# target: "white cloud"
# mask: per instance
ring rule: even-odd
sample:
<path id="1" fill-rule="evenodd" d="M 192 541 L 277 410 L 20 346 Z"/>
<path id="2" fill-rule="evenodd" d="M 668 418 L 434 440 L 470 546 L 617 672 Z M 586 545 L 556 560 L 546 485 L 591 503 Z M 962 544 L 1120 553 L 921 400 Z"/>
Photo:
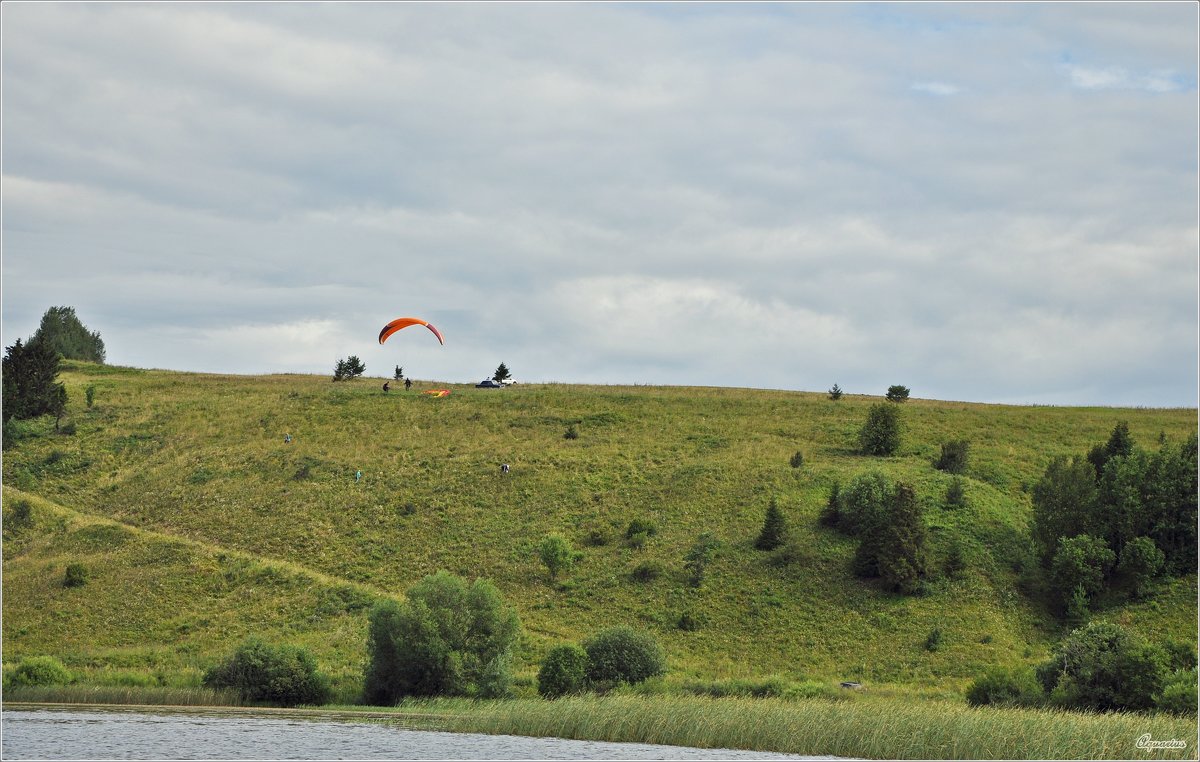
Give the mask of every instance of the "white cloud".
<path id="1" fill-rule="evenodd" d="M 912 90 L 939 96 L 952 96 L 962 92 L 962 88 L 956 85 L 937 81 L 928 81 L 924 82 L 916 82 L 911 85 Z"/>
<path id="2" fill-rule="evenodd" d="M 1132 72 L 1125 68 L 1117 66 L 1101 67 L 1090 67 L 1066 63 L 1063 67 L 1071 84 L 1075 87 L 1086 90 L 1141 90 L 1158 93 L 1182 92 L 1189 89 L 1186 81 L 1173 70 L 1160 70 L 1143 73 Z"/>

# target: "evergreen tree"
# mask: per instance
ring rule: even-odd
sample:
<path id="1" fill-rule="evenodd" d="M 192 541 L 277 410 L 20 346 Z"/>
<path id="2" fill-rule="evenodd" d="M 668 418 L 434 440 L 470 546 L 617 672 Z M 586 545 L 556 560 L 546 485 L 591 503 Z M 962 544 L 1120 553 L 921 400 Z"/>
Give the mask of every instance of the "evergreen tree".
<path id="1" fill-rule="evenodd" d="M 880 403 L 869 408 L 867 420 L 860 431 L 859 438 L 860 449 L 865 455 L 888 456 L 894 454 L 900 443 L 900 430 L 899 411 L 896 406 Z"/>
<path id="2" fill-rule="evenodd" d="M 508 381 L 511 377 L 510 371 L 502 361 L 494 373 L 493 380 L 500 382 Z"/>
<path id="3" fill-rule="evenodd" d="M 834 401 L 837 401 L 841 399 L 843 395 L 843 391 L 836 382 L 829 391 L 829 398 Z"/>
<path id="4" fill-rule="evenodd" d="M 19 339 L 7 349 L 3 362 L 3 420 L 24 419 L 50 414 L 59 419 L 64 412 L 67 401 L 65 386 L 55 380 L 60 369 L 60 355 L 41 339 L 32 340 L 29 344 L 23 344 Z"/>
<path id="5" fill-rule="evenodd" d="M 50 307 L 43 316 L 39 327 L 30 340 L 31 344 L 40 340 L 64 358 L 100 363 L 105 362 L 105 348 L 98 332 L 89 332 L 76 315 L 74 307 Z"/>
<path id="6" fill-rule="evenodd" d="M 899 403 L 905 402 L 909 398 L 910 390 L 906 387 L 902 385 L 893 385 L 888 388 L 885 398 L 889 401 Z"/>
<path id="7" fill-rule="evenodd" d="M 784 517 L 777 504 L 776 499 L 771 499 L 767 509 L 763 526 L 760 533 L 755 542 L 755 548 L 762 550 L 772 550 L 783 544 L 786 540 L 786 529 Z"/>
<path id="8" fill-rule="evenodd" d="M 705 532 L 700 535 L 684 557 L 684 568 L 688 575 L 688 582 L 693 587 L 700 587 L 703 582 L 704 575 L 708 565 L 714 556 L 719 544 L 711 533 Z"/>
<path id="9" fill-rule="evenodd" d="M 906 594 L 917 592 L 926 573 L 926 533 L 920 504 L 912 487 L 905 483 L 897 483 L 890 500 L 888 521 L 880 534 L 876 553 L 877 567 L 883 582 L 890 590 Z"/>

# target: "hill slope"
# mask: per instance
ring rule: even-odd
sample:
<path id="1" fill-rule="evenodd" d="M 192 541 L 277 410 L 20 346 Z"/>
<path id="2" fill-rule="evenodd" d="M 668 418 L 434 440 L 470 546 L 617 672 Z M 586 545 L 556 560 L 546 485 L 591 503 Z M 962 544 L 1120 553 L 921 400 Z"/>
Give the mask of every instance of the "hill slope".
<path id="1" fill-rule="evenodd" d="M 4 527 L 4 658 L 50 652 L 77 666 L 150 669 L 192 676 L 251 632 L 309 647 L 341 683 L 354 683 L 365 657 L 365 607 L 373 595 L 397 595 L 436 569 L 492 579 L 518 610 L 528 633 L 522 655 L 526 675 L 548 647 L 618 622 L 654 630 L 668 653 L 673 679 L 764 676 L 914 684 L 955 691 L 990 664 L 1039 660 L 1061 633 L 1059 624 L 1017 590 L 1029 512 L 1028 491 L 1053 455 L 1084 453 L 1124 419 L 1139 446 L 1180 441 L 1197 428 L 1197 410 L 1017 407 L 912 400 L 902 406 L 903 444 L 895 458 L 867 458 L 853 453 L 857 432 L 875 398 L 742 389 L 534 385 L 491 391 L 451 385 L 448 398 L 383 390 L 371 379 L 336 384 L 315 376 L 236 377 L 113 368 L 77 363 L 64 372 L 76 434 L 60 435 L 44 422 L 4 455 L 5 511 L 24 498 L 34 507 L 34 527 Z M 970 568 L 957 578 L 936 574 L 925 597 L 894 596 L 848 572 L 855 542 L 816 524 L 830 487 L 870 468 L 913 484 L 925 508 L 934 565 L 940 567 L 953 544 L 962 548 Z M 1161 583 L 1150 601 L 1100 612 L 1155 638 L 1196 639 L 1196 577 Z M 942 506 L 950 477 L 931 468 L 942 441 L 971 440 L 965 509 Z M 793 541 L 790 564 L 780 566 L 752 546 L 771 498 L 783 508 Z M 578 565 L 555 584 L 548 580 L 535 548 L 550 531 L 564 534 L 584 553 Z M 701 532 L 713 532 L 722 546 L 700 590 L 686 585 L 682 559 Z M 63 568 L 72 561 L 87 564 L 93 576 L 84 588 L 62 588 Z M 658 530 L 641 549 L 623 539 L 633 519 L 652 521 Z M 931 653 L 922 644 L 935 627 L 942 631 L 943 647 Z M 701 624 L 691 632 L 675 626 L 685 611 Z M 96 387 L 94 408 L 83 405 L 88 385 Z M 800 450 L 803 467 L 788 464 Z"/>

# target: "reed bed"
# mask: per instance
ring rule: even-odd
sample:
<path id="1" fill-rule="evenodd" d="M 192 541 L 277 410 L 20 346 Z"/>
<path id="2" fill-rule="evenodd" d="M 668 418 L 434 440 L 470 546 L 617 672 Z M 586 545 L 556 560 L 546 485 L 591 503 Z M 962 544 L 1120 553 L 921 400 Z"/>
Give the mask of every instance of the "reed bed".
<path id="1" fill-rule="evenodd" d="M 80 684 L 76 685 L 42 686 L 14 686 L 5 688 L 3 698 L 6 703 L 83 704 L 164 706 L 237 706 L 241 704 L 236 693 L 206 688 L 150 687 L 140 686 L 101 686 Z"/>
<path id="2" fill-rule="evenodd" d="M 944 702 L 865 701 L 832 703 L 820 700 L 783 701 L 774 699 L 610 696 L 566 698 L 554 701 L 519 701 L 479 703 L 464 711 L 458 706 L 447 726 L 452 730 L 577 739 L 663 744 L 705 748 L 749 749 L 798 754 L 869 758 L 924 759 L 1196 759 L 1197 721 L 1168 715 L 1096 714 L 1041 710 L 971 708 Z M 1182 740 L 1187 748 L 1139 750 L 1138 739 L 1148 736 L 1157 741 Z"/>

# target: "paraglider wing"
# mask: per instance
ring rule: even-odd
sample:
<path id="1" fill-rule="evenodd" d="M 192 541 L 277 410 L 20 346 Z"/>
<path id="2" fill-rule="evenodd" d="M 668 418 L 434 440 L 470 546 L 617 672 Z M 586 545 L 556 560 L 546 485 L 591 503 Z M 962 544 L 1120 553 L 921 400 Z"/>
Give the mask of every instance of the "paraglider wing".
<path id="1" fill-rule="evenodd" d="M 437 338 L 440 344 L 444 345 L 444 340 L 442 335 L 438 329 L 430 323 L 422 319 L 410 317 L 402 317 L 391 321 L 385 325 L 379 334 L 379 343 L 382 345 L 391 335 L 404 328 L 414 325 L 421 325 L 427 327 Z"/>

